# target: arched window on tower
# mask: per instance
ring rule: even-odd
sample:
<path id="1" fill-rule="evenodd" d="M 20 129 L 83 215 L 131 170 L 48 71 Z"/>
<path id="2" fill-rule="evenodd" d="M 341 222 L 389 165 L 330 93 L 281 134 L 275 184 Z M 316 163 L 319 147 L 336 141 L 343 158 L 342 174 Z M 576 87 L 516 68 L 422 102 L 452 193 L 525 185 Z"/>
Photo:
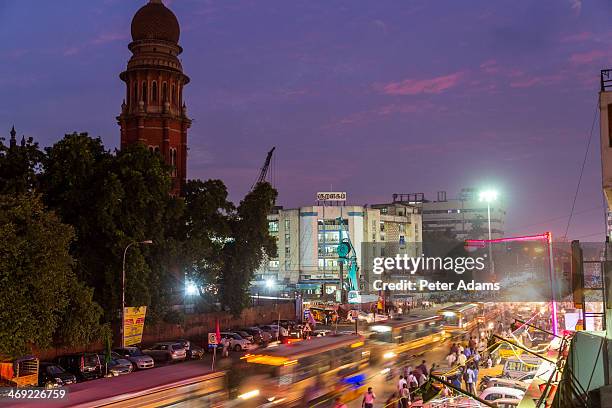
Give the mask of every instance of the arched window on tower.
<path id="1" fill-rule="evenodd" d="M 157 83 L 158 82 L 154 81 L 152 83 L 152 88 L 151 92 L 152 94 L 151 96 L 152 102 L 156 103 L 158 99 L 158 92 Z"/>
<path id="2" fill-rule="evenodd" d="M 145 106 L 148 102 L 147 83 L 144 81 L 143 80 L 142 87 L 142 100 L 145 104 Z"/>
<path id="3" fill-rule="evenodd" d="M 162 102 L 167 102 L 167 96 L 168 98 L 167 91 L 167 83 L 165 82 L 163 82 L 162 87 Z"/>
<path id="4" fill-rule="evenodd" d="M 133 102 L 136 106 L 138 103 L 138 91 L 137 82 L 134 82 L 133 86 L 133 90 L 132 99 Z"/>
<path id="5" fill-rule="evenodd" d="M 171 148 L 170 151 L 170 156 L 172 171 L 172 176 L 175 177 L 176 177 L 177 173 L 176 167 L 177 163 L 177 151 L 175 148 Z"/>
<path id="6" fill-rule="evenodd" d="M 159 146 L 155 146 L 154 151 L 154 152 L 158 154 L 160 153 L 160 149 Z"/>
<path id="7" fill-rule="evenodd" d="M 176 92 L 175 94 L 176 89 L 174 84 L 172 84 L 171 93 L 171 104 L 173 104 L 174 106 L 176 99 Z"/>

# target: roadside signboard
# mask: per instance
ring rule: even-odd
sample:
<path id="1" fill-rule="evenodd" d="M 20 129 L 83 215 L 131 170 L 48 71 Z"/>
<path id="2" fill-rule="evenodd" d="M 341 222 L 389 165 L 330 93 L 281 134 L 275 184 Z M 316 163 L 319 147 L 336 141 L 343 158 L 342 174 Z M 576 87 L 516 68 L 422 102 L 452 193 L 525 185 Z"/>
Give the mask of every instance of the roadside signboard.
<path id="1" fill-rule="evenodd" d="M 343 202 L 346 201 L 347 193 L 345 192 L 317 192 L 317 201 L 339 201 Z"/>
<path id="2" fill-rule="evenodd" d="M 146 306 L 142 306 L 138 307 L 126 307 L 124 310 L 124 342 L 125 346 L 129 346 L 141 343 L 144 326 L 146 311 Z"/>
<path id="3" fill-rule="evenodd" d="M 216 333 L 208 333 L 208 344 L 213 345 L 217 345 L 218 343 L 218 341 Z"/>

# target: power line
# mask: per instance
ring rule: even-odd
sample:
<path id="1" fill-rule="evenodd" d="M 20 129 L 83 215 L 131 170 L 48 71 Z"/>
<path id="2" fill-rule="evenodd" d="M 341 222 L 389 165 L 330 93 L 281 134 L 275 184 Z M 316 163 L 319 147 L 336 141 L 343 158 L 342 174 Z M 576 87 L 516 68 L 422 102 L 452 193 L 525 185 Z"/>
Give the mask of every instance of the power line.
<path id="1" fill-rule="evenodd" d="M 564 238 L 567 238 L 567 236 L 573 215 L 581 183 L 590 148 L 592 138 L 595 124 L 597 118 L 598 104 L 596 104 L 594 115 L 591 128 L 590 134 L 588 139 L 587 146 L 581 168 L 578 182 L 575 194 L 573 200 L 571 209 L 564 235 Z"/>
<path id="2" fill-rule="evenodd" d="M 507 232 L 520 232 L 519 230 L 525 229 L 525 228 L 551 223 L 549 222 L 564 220 L 571 216 L 569 215 L 571 214 L 565 215 L 552 218 L 535 223 L 531 223 L 518 226 Z M 603 209 L 605 207 L 599 206 L 590 208 L 573 213 L 576 215 L 587 213 L 592 211 L 599 210 Z"/>

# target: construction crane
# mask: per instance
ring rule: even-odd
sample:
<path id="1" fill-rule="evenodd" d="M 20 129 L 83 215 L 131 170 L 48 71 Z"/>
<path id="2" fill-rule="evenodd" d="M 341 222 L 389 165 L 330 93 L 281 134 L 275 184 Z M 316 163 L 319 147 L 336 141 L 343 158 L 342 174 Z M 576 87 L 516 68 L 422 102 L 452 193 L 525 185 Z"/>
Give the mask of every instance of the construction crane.
<path id="1" fill-rule="evenodd" d="M 267 154 L 263 167 L 261 168 L 259 176 L 256 182 L 252 185 L 251 190 L 259 183 L 264 182 L 266 179 L 272 156 L 275 149 L 275 147 L 273 147 Z"/>

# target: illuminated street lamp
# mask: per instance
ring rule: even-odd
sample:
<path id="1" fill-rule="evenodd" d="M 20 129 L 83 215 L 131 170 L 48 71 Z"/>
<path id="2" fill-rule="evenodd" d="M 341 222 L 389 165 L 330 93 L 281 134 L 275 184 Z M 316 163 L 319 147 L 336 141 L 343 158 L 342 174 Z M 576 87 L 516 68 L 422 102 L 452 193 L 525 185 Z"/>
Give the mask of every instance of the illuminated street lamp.
<path id="1" fill-rule="evenodd" d="M 479 200 L 487 203 L 488 232 L 488 240 L 490 241 L 492 240 L 491 225 L 491 219 L 490 204 L 497 199 L 498 195 L 497 191 L 493 190 L 486 190 L 479 193 Z M 492 254 L 492 249 L 491 242 L 489 242 L 489 260 L 491 267 L 491 274 L 494 275 L 494 264 Z"/>
<path id="2" fill-rule="evenodd" d="M 126 277 L 126 255 L 128 250 L 132 245 L 139 244 L 144 244 L 146 245 L 153 244 L 153 240 L 145 240 L 139 242 L 135 241 L 128 244 L 124 251 L 123 257 L 122 278 L 122 303 L 121 314 L 122 318 L 121 323 L 121 347 L 124 348 L 125 346 L 124 330 L 125 320 L 125 289 L 126 283 L 125 285 Z"/>

